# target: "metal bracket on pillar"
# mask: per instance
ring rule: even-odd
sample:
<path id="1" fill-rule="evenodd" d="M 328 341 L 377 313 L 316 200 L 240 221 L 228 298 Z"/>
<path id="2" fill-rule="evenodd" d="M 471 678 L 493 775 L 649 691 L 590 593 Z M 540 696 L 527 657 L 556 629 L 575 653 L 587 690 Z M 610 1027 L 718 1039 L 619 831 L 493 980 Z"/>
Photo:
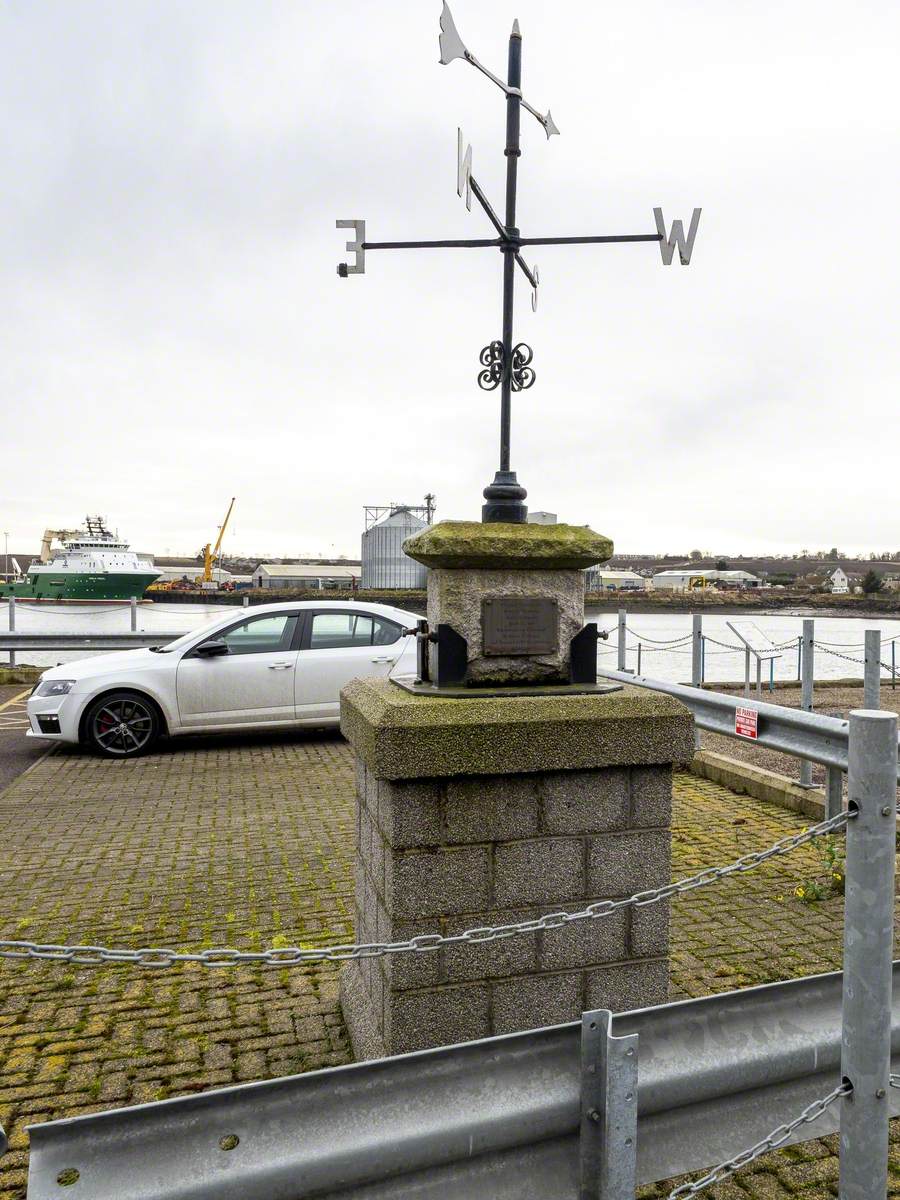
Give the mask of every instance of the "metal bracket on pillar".
<path id="1" fill-rule="evenodd" d="M 596 622 L 589 622 L 570 640 L 570 682 L 578 684 L 597 684 L 597 643 L 601 638 L 608 639 L 608 633 L 599 631 Z"/>
<path id="2" fill-rule="evenodd" d="M 468 668 L 468 642 L 448 624 L 438 624 L 436 634 L 433 636 L 437 646 L 435 681 L 438 687 L 461 683 L 465 680 Z"/>
<path id="3" fill-rule="evenodd" d="M 638 1034 L 616 1037 L 612 1035 L 612 1012 L 605 1010 L 583 1013 L 581 1048 L 581 1113 L 579 1151 L 580 1167 L 579 1200 L 634 1200 L 636 1185 L 638 1071 Z"/>

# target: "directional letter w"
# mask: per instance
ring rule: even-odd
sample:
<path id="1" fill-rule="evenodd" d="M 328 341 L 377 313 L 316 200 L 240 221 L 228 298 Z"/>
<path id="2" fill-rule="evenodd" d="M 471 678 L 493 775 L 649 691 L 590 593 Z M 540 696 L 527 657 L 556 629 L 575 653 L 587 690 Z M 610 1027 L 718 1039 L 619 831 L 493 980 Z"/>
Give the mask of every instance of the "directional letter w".
<path id="1" fill-rule="evenodd" d="M 471 212 L 471 182 L 472 148 L 470 143 L 463 154 L 463 132 L 458 127 L 458 178 L 457 187 L 458 195 L 462 197 L 464 188 L 466 193 L 466 207 Z"/>
<path id="2" fill-rule="evenodd" d="M 673 221 L 671 233 L 667 235 L 661 208 L 653 208 L 657 229 L 660 236 L 660 249 L 664 265 L 671 265 L 674 252 L 677 246 L 682 266 L 689 264 L 698 227 L 701 209 L 695 207 L 691 220 L 688 235 L 685 239 L 682 221 L 678 220 Z"/>

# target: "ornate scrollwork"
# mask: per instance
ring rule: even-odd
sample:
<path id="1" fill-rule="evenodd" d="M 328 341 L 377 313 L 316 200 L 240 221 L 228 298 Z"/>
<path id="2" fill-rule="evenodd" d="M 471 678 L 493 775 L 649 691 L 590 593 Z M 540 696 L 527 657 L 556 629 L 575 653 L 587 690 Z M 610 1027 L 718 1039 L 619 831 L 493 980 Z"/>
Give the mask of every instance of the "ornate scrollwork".
<path id="1" fill-rule="evenodd" d="M 504 375 L 505 359 L 502 341 L 496 340 L 481 350 L 479 359 L 484 368 L 478 375 L 478 386 L 484 390 L 494 390 L 502 382 Z M 531 387 L 535 381 L 536 375 L 530 364 L 533 357 L 532 349 L 526 343 L 519 343 L 513 349 L 511 359 L 511 386 L 513 391 L 519 391 Z"/>
<path id="2" fill-rule="evenodd" d="M 480 352 L 479 360 L 485 368 L 478 374 L 478 386 L 484 390 L 494 390 L 502 382 L 504 358 L 503 345 L 500 340 L 493 341 Z"/>
<path id="3" fill-rule="evenodd" d="M 512 367 L 511 376 L 512 390 L 517 391 L 526 389 L 532 386 L 537 375 L 530 366 L 533 356 L 532 348 L 524 343 L 519 343 L 512 350 Z"/>

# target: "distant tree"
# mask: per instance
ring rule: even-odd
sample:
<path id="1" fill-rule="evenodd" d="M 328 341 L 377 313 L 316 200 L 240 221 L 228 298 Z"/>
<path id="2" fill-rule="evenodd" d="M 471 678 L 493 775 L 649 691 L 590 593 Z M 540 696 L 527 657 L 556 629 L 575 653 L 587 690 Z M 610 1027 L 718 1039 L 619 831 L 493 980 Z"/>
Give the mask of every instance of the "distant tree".
<path id="1" fill-rule="evenodd" d="M 715 569 L 720 571 L 724 571 L 729 569 L 729 565 L 726 559 L 718 559 L 715 564 Z"/>
<path id="2" fill-rule="evenodd" d="M 862 589 L 865 594 L 872 594 L 876 593 L 882 589 L 883 581 L 881 576 L 875 570 L 869 570 L 865 575 L 862 582 Z"/>
<path id="3" fill-rule="evenodd" d="M 833 546 L 828 552 L 825 556 L 826 560 L 833 561 L 837 561 L 842 556 L 837 548 Z"/>
<path id="4" fill-rule="evenodd" d="M 691 561 L 697 561 L 702 560 L 703 556 L 702 552 L 698 549 L 693 549 L 695 550 L 691 550 L 689 557 Z"/>

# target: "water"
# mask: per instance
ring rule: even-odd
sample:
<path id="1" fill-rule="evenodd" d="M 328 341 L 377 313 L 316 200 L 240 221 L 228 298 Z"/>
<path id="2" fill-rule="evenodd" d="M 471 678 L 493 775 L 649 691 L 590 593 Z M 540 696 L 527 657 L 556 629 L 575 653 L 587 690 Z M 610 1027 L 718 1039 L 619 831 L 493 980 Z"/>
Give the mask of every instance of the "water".
<path id="1" fill-rule="evenodd" d="M 637 669 L 637 644 L 641 642 L 641 670 L 643 675 L 672 682 L 689 682 L 691 673 L 691 649 L 689 640 L 675 647 L 658 644 L 684 638 L 691 632 L 691 615 L 664 612 L 635 614 L 628 617 L 627 667 Z M 815 678 L 862 678 L 864 630 L 878 628 L 882 635 L 883 678 L 890 678 L 891 639 L 900 639 L 900 619 L 815 617 L 815 639 L 824 645 L 816 650 Z M 72 633 L 89 634 L 130 630 L 130 605 L 114 603 L 55 606 L 18 601 L 16 605 L 16 630 L 21 632 Z M 137 625 L 138 631 L 187 632 L 225 613 L 239 614 L 240 609 L 222 604 L 168 604 L 162 603 L 138 604 Z M 744 650 L 729 649 L 714 643 L 738 644 L 738 637 L 727 627 L 728 615 L 703 615 L 703 631 L 707 639 L 705 651 L 705 677 L 708 682 L 742 680 L 744 675 Z M 797 680 L 797 643 L 802 627 L 802 616 L 780 612 L 749 617 L 775 644 L 789 643 L 774 664 L 775 680 Z M 599 643 L 599 664 L 616 667 L 616 621 L 613 613 L 587 610 L 588 620 L 596 620 L 601 629 L 611 629 L 610 641 Z M 49 666 L 83 657 L 78 651 L 21 651 L 19 661 Z M 0 601 L 0 630 L 8 630 L 8 604 Z M 894 644 L 897 669 L 900 676 L 900 640 Z M 769 677 L 764 665 L 764 683 Z"/>
<path id="2" fill-rule="evenodd" d="M 131 608 L 129 602 L 117 603 L 113 602 L 57 605 L 28 603 L 20 600 L 15 604 L 15 629 L 17 633 L 96 634 L 129 631 L 131 627 Z M 228 612 L 238 615 L 243 610 L 232 605 L 210 604 L 168 604 L 155 602 L 137 604 L 137 631 L 171 633 L 184 633 L 199 627 Z M 85 657 L 82 652 L 57 650 L 45 652 L 27 650 L 17 652 L 18 663 L 51 666 Z M 0 605 L 0 632 L 9 630 L 9 604 L 4 600 Z M 6 661 L 7 655 L 0 651 L 0 664 Z"/>
<path id="3" fill-rule="evenodd" d="M 703 616 L 703 633 L 706 639 L 704 679 L 708 682 L 743 681 L 745 672 L 744 649 L 727 649 L 741 644 L 740 640 L 727 624 L 729 620 L 753 621 L 776 645 L 788 643 L 774 662 L 774 680 L 798 680 L 798 640 L 801 635 L 803 616 L 780 612 L 737 618 L 723 614 Z M 900 619 L 888 619 L 815 616 L 814 636 L 816 643 L 815 676 L 817 680 L 863 677 L 863 646 L 865 629 L 880 629 L 882 637 L 882 679 L 890 679 L 891 639 L 900 639 Z M 641 643 L 641 673 L 645 676 L 671 682 L 689 683 L 691 678 L 691 644 L 688 640 L 675 647 L 658 644 L 686 637 L 692 631 L 692 618 L 690 614 L 660 613 L 628 614 L 626 667 L 631 670 L 637 670 L 637 645 Z M 617 660 L 617 622 L 613 613 L 587 610 L 588 619 L 597 621 L 599 628 L 611 630 L 609 641 L 599 643 L 599 665 L 615 668 Z M 894 649 L 898 678 L 900 674 L 900 644 L 898 640 Z M 763 663 L 763 684 L 769 681 L 769 666 Z M 755 684 L 756 661 L 751 658 L 751 680 Z"/>

